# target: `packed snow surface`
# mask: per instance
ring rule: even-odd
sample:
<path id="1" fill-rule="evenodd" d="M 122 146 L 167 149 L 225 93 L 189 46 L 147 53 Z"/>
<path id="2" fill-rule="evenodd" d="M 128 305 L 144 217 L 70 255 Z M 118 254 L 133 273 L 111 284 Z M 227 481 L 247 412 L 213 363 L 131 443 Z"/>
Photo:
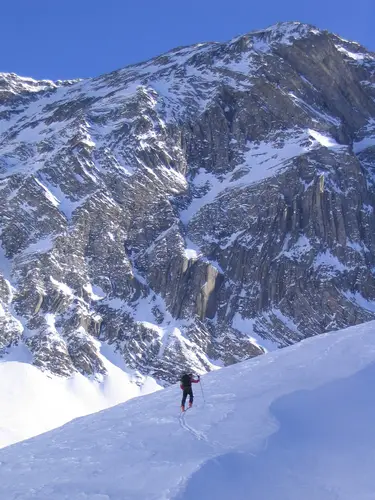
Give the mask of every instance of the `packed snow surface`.
<path id="1" fill-rule="evenodd" d="M 373 428 L 375 417 L 375 401 L 372 396 L 375 376 L 375 321 L 341 331 L 312 338 L 292 346 L 203 376 L 204 400 L 199 385 L 195 386 L 195 406 L 183 416 L 179 415 L 180 391 L 177 386 L 133 400 L 97 414 L 84 417 L 36 438 L 0 450 L 0 497 L 9 500 L 227 500 L 361 500 L 374 498 L 375 435 Z"/>

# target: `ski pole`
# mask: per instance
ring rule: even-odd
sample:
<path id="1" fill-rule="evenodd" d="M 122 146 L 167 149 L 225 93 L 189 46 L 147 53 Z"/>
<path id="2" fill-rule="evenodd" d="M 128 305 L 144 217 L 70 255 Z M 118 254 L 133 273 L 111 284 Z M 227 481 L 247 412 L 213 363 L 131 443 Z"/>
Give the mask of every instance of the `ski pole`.
<path id="1" fill-rule="evenodd" d="M 202 384 L 200 379 L 199 378 L 202 394 L 202 395 L 204 403 L 206 403 L 206 402 L 205 398 Z"/>

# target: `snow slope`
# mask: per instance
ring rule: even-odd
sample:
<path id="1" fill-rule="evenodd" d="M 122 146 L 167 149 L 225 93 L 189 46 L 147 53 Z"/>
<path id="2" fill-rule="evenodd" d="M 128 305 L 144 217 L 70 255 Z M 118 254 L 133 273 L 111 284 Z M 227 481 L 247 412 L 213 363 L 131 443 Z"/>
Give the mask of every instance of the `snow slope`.
<path id="1" fill-rule="evenodd" d="M 8 356 L 0 361 L 0 387 L 1 401 L 0 424 L 0 448 L 37 435 L 60 426 L 75 418 L 102 410 L 140 395 L 149 393 L 160 389 L 155 380 L 149 377 L 143 377 L 126 368 L 121 356 L 111 352 L 111 347 L 101 344 L 101 358 L 107 370 L 107 375 L 91 379 L 78 373 L 68 378 L 58 377 L 42 371 L 30 363 L 31 355 L 25 346 L 14 347 Z"/>
<path id="2" fill-rule="evenodd" d="M 141 397 L 97 414 L 78 419 L 61 428 L 0 451 L 0 497 L 9 500 L 214 500 L 361 500 L 374 498 L 375 435 L 373 431 L 375 416 L 375 401 L 372 395 L 375 372 L 375 321 L 341 331 L 312 338 L 295 345 L 207 375 L 203 379 L 206 403 L 197 386 L 195 407 L 180 418 L 178 412 L 180 390 L 175 386 L 146 397 Z"/>

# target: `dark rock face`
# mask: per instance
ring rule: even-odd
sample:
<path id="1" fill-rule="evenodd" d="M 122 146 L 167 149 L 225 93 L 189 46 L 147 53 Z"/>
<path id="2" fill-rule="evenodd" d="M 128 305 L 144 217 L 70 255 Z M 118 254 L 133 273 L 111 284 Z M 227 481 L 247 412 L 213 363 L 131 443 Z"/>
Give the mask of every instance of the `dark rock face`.
<path id="1" fill-rule="evenodd" d="M 90 80 L 70 82 L 39 82 L 14 75 L 0 75 L 0 352 L 4 355 L 12 345 L 23 343 L 29 348 L 36 366 L 65 377 L 76 371 L 90 375 L 105 374 L 99 342 L 106 342 L 122 354 L 128 367 L 166 382 L 174 381 L 183 368 L 203 372 L 219 364 L 230 364 L 262 353 L 264 348 L 284 346 L 317 334 L 375 318 L 375 56 L 359 45 L 299 23 L 285 23 L 223 43 L 208 43 L 177 49 L 155 59 Z"/>

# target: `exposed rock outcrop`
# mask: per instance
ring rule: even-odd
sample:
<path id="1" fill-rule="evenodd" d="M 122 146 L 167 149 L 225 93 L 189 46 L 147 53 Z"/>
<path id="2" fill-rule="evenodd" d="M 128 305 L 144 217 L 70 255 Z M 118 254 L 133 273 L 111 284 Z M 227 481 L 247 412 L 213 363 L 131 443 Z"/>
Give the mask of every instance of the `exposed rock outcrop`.
<path id="1" fill-rule="evenodd" d="M 41 82 L 3 74 L 0 82 L 0 352 L 4 355 L 14 343 L 26 344 L 35 365 L 65 377 L 75 371 L 91 375 L 106 373 L 100 354 L 100 342 L 106 342 L 122 355 L 128 367 L 171 383 L 184 368 L 201 372 L 263 353 L 264 349 L 284 346 L 309 336 L 372 319 L 375 314 L 375 187 L 375 56 L 359 45 L 301 23 L 284 23 L 222 43 L 206 43 L 174 50 L 158 58 L 93 79 L 70 82 Z"/>

